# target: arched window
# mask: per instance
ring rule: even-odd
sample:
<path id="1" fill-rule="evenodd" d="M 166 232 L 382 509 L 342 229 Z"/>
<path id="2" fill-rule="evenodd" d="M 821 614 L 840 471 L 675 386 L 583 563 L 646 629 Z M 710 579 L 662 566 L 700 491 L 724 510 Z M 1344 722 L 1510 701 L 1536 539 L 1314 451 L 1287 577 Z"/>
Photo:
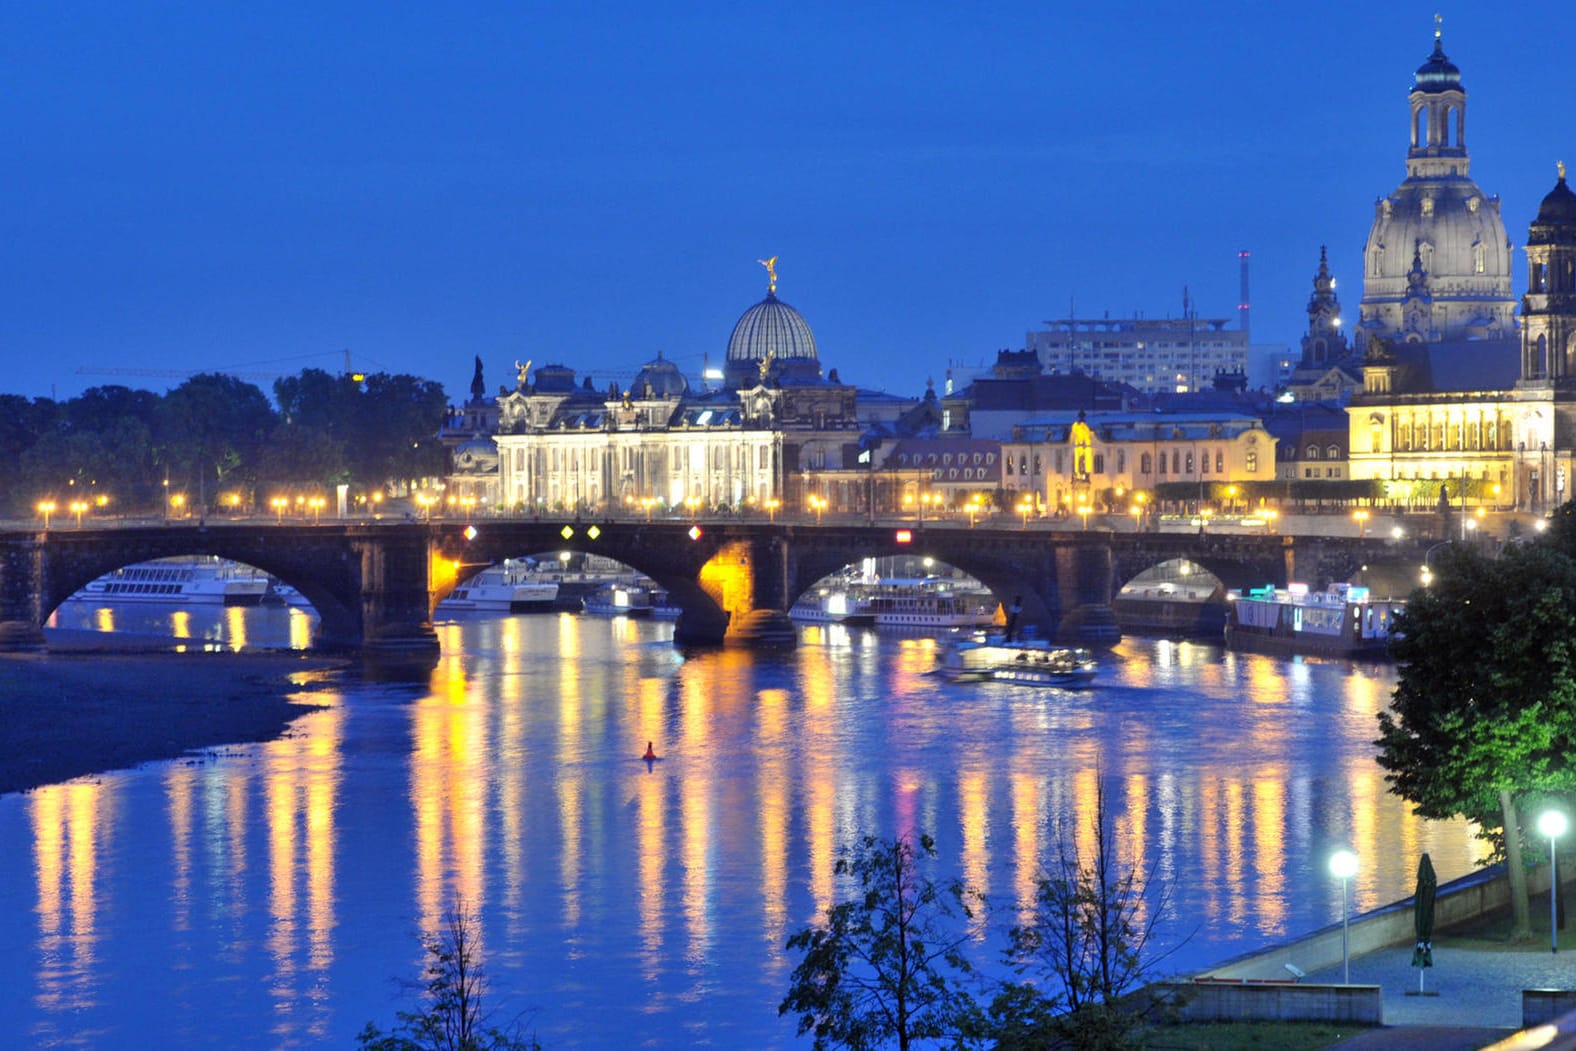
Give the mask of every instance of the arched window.
<path id="1" fill-rule="evenodd" d="M 1337 460 L 1341 458 L 1339 446 L 1331 444 L 1326 450 L 1326 458 L 1333 460 Z"/>
<path id="2" fill-rule="evenodd" d="M 1308 444 L 1305 449 L 1305 459 L 1312 460 L 1319 460 L 1320 454 L 1318 446 L 1314 444 Z"/>
<path id="3" fill-rule="evenodd" d="M 1215 469 L 1216 473 L 1224 473 L 1224 466 L 1223 468 L 1224 458 L 1223 451 L 1217 449 L 1215 456 Z"/>
<path id="4" fill-rule="evenodd" d="M 1148 475 L 1152 473 L 1152 457 L 1150 453 L 1146 452 L 1141 455 L 1140 464 L 1140 473 L 1144 475 Z"/>

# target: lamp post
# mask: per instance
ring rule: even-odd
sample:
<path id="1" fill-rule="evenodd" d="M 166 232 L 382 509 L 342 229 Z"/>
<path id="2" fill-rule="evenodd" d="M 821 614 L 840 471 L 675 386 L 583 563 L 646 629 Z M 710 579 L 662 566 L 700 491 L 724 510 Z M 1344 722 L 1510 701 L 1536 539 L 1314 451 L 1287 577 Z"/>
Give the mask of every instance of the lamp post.
<path id="1" fill-rule="evenodd" d="M 76 528 L 80 529 L 82 525 L 82 518 L 84 513 L 88 510 L 89 506 L 88 502 L 83 500 L 75 500 L 70 502 L 69 508 L 76 518 Z"/>
<path id="2" fill-rule="evenodd" d="M 1563 812 L 1556 810 L 1548 810 L 1540 814 L 1537 820 L 1537 826 L 1540 833 L 1549 839 L 1550 849 L 1550 895 L 1551 953 L 1558 953 L 1557 895 L 1558 887 L 1556 847 L 1556 840 L 1566 832 L 1568 824 L 1567 816 Z"/>
<path id="3" fill-rule="evenodd" d="M 270 499 L 270 506 L 276 511 L 276 524 L 281 525 L 284 512 L 289 507 L 289 502 L 288 498 L 281 496 L 277 496 Z"/>
<path id="4" fill-rule="evenodd" d="M 1353 517 L 1358 525 L 1360 539 L 1364 538 L 1366 534 L 1366 524 L 1370 516 L 1370 512 L 1365 509 L 1360 509 L 1353 512 Z"/>
<path id="5" fill-rule="evenodd" d="M 765 502 L 765 506 L 768 512 L 769 519 L 769 523 L 774 524 L 775 520 L 775 514 L 781 503 L 779 499 L 775 498 L 768 498 Z"/>
<path id="6" fill-rule="evenodd" d="M 1347 850 L 1339 850 L 1329 858 L 1329 867 L 1331 874 L 1342 880 L 1342 943 L 1343 965 L 1343 984 L 1350 984 L 1349 957 L 1349 903 L 1348 886 L 1350 879 L 1357 872 L 1358 860 L 1355 854 Z"/>
<path id="7" fill-rule="evenodd" d="M 36 507 L 37 510 L 43 518 L 44 522 L 43 528 L 46 533 L 49 528 L 50 516 L 56 509 L 57 506 L 54 500 L 45 500 L 39 502 Z"/>
<path id="8" fill-rule="evenodd" d="M 1015 509 L 1022 515 L 1023 527 L 1026 531 L 1028 527 L 1029 516 L 1033 508 L 1033 504 L 1027 497 L 1018 502 Z"/>

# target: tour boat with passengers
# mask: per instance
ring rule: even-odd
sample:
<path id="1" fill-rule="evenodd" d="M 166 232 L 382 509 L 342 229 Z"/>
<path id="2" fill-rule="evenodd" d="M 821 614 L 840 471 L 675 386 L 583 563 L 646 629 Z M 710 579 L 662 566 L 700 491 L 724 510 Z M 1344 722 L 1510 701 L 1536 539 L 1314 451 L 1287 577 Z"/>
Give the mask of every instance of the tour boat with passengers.
<path id="1" fill-rule="evenodd" d="M 1091 685 L 1098 672 L 1098 663 L 1087 649 L 1054 646 L 1047 640 L 1032 637 L 1008 637 L 1004 634 L 975 632 L 949 641 L 942 653 L 938 670 L 944 677 L 957 682 L 999 682 L 1046 687 L 1078 688 Z"/>

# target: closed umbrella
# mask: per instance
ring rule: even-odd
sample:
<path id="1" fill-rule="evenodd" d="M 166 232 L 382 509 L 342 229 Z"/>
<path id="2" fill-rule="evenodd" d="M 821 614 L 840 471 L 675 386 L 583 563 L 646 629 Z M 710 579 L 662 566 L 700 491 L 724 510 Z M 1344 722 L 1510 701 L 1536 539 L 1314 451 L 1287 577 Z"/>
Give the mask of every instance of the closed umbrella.
<path id="1" fill-rule="evenodd" d="M 1414 922 L 1416 942 L 1410 965 L 1419 969 L 1419 986 L 1418 995 L 1423 995 L 1425 969 L 1433 966 L 1431 942 L 1434 920 L 1437 880 L 1429 855 L 1424 852 L 1419 861 L 1414 902 Z"/>

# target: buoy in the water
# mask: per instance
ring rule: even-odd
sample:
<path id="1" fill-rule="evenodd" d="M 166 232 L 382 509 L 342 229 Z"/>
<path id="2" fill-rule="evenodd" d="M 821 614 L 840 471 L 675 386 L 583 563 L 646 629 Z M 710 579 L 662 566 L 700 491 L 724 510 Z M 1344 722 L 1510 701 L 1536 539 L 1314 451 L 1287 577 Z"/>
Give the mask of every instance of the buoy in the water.
<path id="1" fill-rule="evenodd" d="M 656 761 L 659 758 L 654 751 L 652 742 L 648 741 L 647 747 L 642 759 L 648 762 Z"/>

